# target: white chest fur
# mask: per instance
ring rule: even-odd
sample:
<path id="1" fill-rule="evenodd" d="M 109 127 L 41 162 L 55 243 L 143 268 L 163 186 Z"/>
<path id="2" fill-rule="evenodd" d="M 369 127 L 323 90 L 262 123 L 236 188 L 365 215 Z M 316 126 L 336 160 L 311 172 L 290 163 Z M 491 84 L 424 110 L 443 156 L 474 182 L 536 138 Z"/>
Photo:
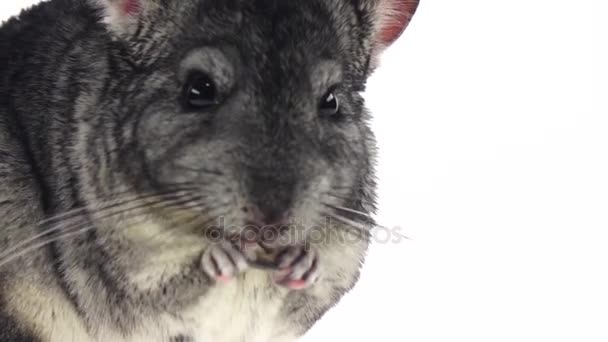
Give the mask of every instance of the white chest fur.
<path id="1" fill-rule="evenodd" d="M 286 291 L 282 289 L 270 296 L 268 290 L 270 285 L 268 273 L 253 270 L 244 274 L 238 279 L 226 284 L 219 284 L 211 289 L 194 308 L 183 314 L 185 332 L 191 335 L 197 341 L 254 342 L 282 342 L 295 341 L 295 338 L 280 313 Z"/>
<path id="2" fill-rule="evenodd" d="M 255 270 L 250 270 L 228 283 L 215 285 L 197 303 L 193 303 L 190 309 L 182 313 L 180 319 L 168 316 L 146 320 L 138 331 L 129 336 L 122 336 L 113 329 L 104 329 L 104 323 L 100 322 L 98 336 L 92 337 L 86 332 L 81 322 L 71 310 L 61 310 L 66 308 L 65 304 L 58 293 L 44 294 L 33 288 L 22 288 L 17 306 L 23 318 L 30 322 L 40 322 L 32 326 L 33 330 L 39 332 L 45 342 L 68 342 L 72 341 L 83 342 L 171 342 L 174 337 L 182 335 L 193 338 L 185 342 L 292 342 L 298 340 L 280 313 L 287 291 L 279 288 L 270 295 L 267 291 L 271 285 L 268 273 Z"/>
<path id="3" fill-rule="evenodd" d="M 203 342 L 207 341 L 222 342 L 291 342 L 297 339 L 285 321 L 279 314 L 287 291 L 282 289 L 269 295 L 268 290 L 270 283 L 268 274 L 260 271 L 250 270 L 237 279 L 225 284 L 217 284 L 188 310 L 182 313 L 180 320 L 167 317 L 161 318 L 159 322 L 151 322 L 137 334 L 125 342 L 169 342 L 171 337 L 182 335 L 192 337 L 194 342 Z"/>

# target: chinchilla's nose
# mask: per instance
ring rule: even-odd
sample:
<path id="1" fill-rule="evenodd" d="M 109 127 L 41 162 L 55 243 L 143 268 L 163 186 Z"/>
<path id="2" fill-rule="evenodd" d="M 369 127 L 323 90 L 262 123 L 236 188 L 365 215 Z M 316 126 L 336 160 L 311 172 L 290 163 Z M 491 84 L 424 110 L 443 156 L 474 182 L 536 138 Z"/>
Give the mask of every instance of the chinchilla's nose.
<path id="1" fill-rule="evenodd" d="M 282 223 L 293 202 L 294 190 L 295 181 L 289 178 L 283 177 L 274 177 L 267 175 L 262 175 L 256 174 L 251 177 L 250 191 L 250 195 L 257 221 L 266 225 L 272 225 Z"/>

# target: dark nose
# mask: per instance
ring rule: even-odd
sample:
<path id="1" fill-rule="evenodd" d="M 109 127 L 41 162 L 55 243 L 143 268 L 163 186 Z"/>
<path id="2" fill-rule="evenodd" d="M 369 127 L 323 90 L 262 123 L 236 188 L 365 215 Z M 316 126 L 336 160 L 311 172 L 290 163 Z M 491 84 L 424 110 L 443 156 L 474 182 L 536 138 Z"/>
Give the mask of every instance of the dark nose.
<path id="1" fill-rule="evenodd" d="M 261 175 L 255 175 L 251 177 L 251 201 L 253 205 L 253 211 L 257 221 L 266 225 L 281 224 L 284 220 L 287 213 L 293 201 L 294 181 L 288 177 Z"/>

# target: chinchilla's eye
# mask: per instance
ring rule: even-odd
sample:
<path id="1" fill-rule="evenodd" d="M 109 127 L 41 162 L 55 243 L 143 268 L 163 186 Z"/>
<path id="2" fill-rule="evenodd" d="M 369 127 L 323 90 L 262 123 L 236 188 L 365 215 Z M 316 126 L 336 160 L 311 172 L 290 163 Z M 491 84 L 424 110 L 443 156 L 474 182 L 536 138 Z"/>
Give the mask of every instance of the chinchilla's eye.
<path id="1" fill-rule="evenodd" d="M 214 106 L 219 104 L 218 94 L 216 86 L 213 80 L 207 75 L 203 73 L 194 73 L 189 78 L 184 90 L 185 94 L 185 101 L 188 106 L 194 109 L 203 109 Z"/>
<path id="2" fill-rule="evenodd" d="M 340 104 L 338 99 L 335 93 L 335 88 L 331 88 L 322 98 L 319 107 L 320 113 L 325 116 L 331 117 L 335 117 L 339 115 L 340 111 Z"/>

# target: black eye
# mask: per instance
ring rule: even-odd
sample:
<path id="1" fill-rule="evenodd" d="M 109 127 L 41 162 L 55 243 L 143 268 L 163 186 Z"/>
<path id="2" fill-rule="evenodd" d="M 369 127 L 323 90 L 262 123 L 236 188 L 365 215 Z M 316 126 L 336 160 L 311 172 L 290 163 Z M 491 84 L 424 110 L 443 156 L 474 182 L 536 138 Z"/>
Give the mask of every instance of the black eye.
<path id="1" fill-rule="evenodd" d="M 332 88 L 324 95 L 319 106 L 319 109 L 322 115 L 327 116 L 337 116 L 340 111 L 340 104 L 338 99 L 335 93 L 335 89 Z"/>
<path id="2" fill-rule="evenodd" d="M 208 75 L 201 73 L 197 73 L 190 76 L 185 87 L 185 100 L 187 105 L 193 108 L 205 108 L 217 105 L 219 104 L 217 89 L 214 82 Z"/>

